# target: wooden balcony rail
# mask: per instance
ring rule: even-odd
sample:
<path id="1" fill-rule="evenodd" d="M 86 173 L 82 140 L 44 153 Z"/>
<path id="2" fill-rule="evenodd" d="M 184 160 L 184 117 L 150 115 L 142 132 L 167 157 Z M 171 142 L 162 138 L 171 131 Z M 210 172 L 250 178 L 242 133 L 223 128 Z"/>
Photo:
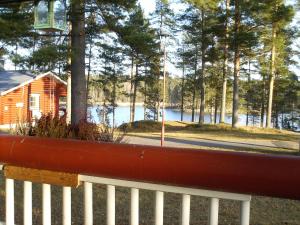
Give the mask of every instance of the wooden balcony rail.
<path id="1" fill-rule="evenodd" d="M 300 171 L 299 158 L 276 156 L 213 151 L 198 151 L 186 149 L 163 148 L 129 145 L 121 145 L 64 140 L 26 137 L 0 136 L 0 163 L 4 164 L 4 168 L 6 179 L 6 225 L 14 225 L 14 179 L 24 180 L 24 211 L 23 215 L 24 225 L 32 225 L 32 182 L 43 183 L 42 203 L 43 219 L 43 225 L 51 225 L 51 184 L 59 184 L 63 186 L 62 208 L 62 225 L 72 225 L 71 206 L 71 186 L 77 187 L 81 181 L 84 185 L 84 225 L 93 225 L 93 183 L 103 184 L 107 186 L 107 225 L 115 225 L 115 186 L 131 188 L 130 219 L 130 225 L 139 225 L 139 189 L 143 189 L 155 191 L 155 225 L 163 225 L 164 211 L 164 192 L 170 192 L 182 195 L 181 225 L 189 225 L 191 196 L 210 197 L 208 221 L 208 225 L 218 225 L 219 199 L 229 199 L 241 202 L 240 225 L 250 225 L 250 206 L 251 194 L 296 199 L 300 199 L 299 191 L 300 189 L 298 176 Z"/>
<path id="2" fill-rule="evenodd" d="M 116 179 L 168 185 L 189 188 L 255 195 L 294 199 L 300 201 L 300 157 L 292 156 L 281 156 L 230 152 L 180 149 L 118 144 L 98 143 L 81 141 L 12 136 L 0 136 L 0 163 L 16 166 L 39 169 Z"/>

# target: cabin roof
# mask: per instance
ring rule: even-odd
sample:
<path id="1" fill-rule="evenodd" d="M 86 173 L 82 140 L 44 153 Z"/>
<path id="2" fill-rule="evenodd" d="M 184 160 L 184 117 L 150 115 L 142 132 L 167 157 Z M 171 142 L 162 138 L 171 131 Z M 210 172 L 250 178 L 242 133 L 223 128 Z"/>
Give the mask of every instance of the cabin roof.
<path id="1" fill-rule="evenodd" d="M 57 81 L 65 85 L 67 84 L 52 72 L 43 73 L 45 74 L 35 75 L 28 71 L 0 71 L 0 95 L 2 96 L 17 89 L 30 83 L 43 77 L 50 76 L 54 77 Z"/>
<path id="2" fill-rule="evenodd" d="M 0 71 L 0 91 L 1 93 L 17 86 L 27 81 L 34 79 L 37 76 L 32 74 L 27 71 Z"/>

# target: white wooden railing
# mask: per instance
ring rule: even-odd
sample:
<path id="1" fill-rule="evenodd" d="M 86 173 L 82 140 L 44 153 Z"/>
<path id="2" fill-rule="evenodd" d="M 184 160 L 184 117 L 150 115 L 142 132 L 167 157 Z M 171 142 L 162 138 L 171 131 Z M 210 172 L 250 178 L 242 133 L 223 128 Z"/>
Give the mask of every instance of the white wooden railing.
<path id="1" fill-rule="evenodd" d="M 208 225 L 218 225 L 219 202 L 225 199 L 240 201 L 240 225 L 250 225 L 250 208 L 251 194 L 256 195 L 285 198 L 300 200 L 300 157 L 279 156 L 226 152 L 209 151 L 181 150 L 169 148 L 160 148 L 145 146 L 121 145 L 63 140 L 5 136 L 0 136 L 0 162 L 5 166 L 0 168 L 4 170 L 6 186 L 6 225 L 15 225 L 15 218 L 14 179 L 24 181 L 24 203 L 23 208 L 24 225 L 32 225 L 33 221 L 32 216 L 32 182 L 42 183 L 42 221 L 43 225 L 51 225 L 51 184 L 62 185 L 62 225 L 72 225 L 71 204 L 71 187 L 77 187 L 80 183 L 84 189 L 84 225 L 93 225 L 93 184 L 101 184 L 106 185 L 107 201 L 107 225 L 116 225 L 116 208 L 115 193 L 116 187 L 125 187 L 130 189 L 130 219 L 129 224 L 136 225 L 140 224 L 139 201 L 139 190 L 149 190 L 155 192 L 155 225 L 164 225 L 164 193 L 175 193 L 182 194 L 181 219 L 178 223 L 184 225 L 190 224 L 190 215 L 197 212 L 191 212 L 191 199 L 195 196 L 202 196 L 210 199 L 209 204 Z"/>
<path id="2" fill-rule="evenodd" d="M 177 221 L 182 225 L 190 225 L 190 203 L 193 196 L 210 197 L 209 212 L 209 225 L 218 225 L 219 201 L 223 199 L 235 200 L 241 202 L 240 221 L 240 225 L 249 225 L 250 217 L 250 204 L 251 196 L 247 195 L 223 192 L 205 190 L 179 187 L 155 184 L 139 182 L 135 182 L 122 180 L 80 175 L 79 177 L 84 186 L 84 225 L 93 225 L 93 184 L 105 184 L 107 188 L 107 225 L 115 225 L 115 210 L 116 206 L 115 199 L 115 187 L 126 187 L 131 189 L 131 196 L 130 211 L 130 220 L 129 224 L 134 225 L 139 225 L 139 189 L 155 191 L 155 225 L 162 225 L 164 214 L 164 193 L 173 193 L 182 194 L 181 221 Z M 6 179 L 6 225 L 15 225 L 14 202 L 14 180 L 10 179 Z M 32 225 L 32 183 L 28 181 L 24 181 L 24 202 L 23 204 L 24 212 L 23 216 L 24 220 L 24 225 Z M 51 225 L 51 186 L 48 184 L 42 184 L 42 199 L 43 225 Z M 72 225 L 71 204 L 71 187 L 63 187 L 62 198 L 62 225 Z"/>

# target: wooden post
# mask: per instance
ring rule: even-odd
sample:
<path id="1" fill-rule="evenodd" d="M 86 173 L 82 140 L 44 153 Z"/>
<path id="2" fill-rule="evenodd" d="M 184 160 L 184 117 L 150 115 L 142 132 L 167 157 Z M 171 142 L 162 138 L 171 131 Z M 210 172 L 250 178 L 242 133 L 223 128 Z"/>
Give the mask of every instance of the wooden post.
<path id="1" fill-rule="evenodd" d="M 73 174 L 61 172 L 57 172 L 45 170 L 32 169 L 19 167 L 11 166 L 5 166 L 4 169 L 4 173 L 6 178 L 8 178 L 18 180 L 30 181 L 36 183 L 40 183 L 56 185 L 68 187 L 78 187 L 80 184 L 80 182 L 77 174 Z"/>

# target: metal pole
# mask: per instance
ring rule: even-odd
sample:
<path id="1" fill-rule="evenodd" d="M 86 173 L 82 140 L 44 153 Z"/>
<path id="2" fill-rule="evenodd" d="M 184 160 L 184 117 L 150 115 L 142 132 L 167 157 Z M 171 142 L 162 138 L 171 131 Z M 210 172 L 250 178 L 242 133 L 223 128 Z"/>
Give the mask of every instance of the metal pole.
<path id="1" fill-rule="evenodd" d="M 166 57 L 167 53 L 166 52 L 166 47 L 164 43 L 164 56 L 163 73 L 163 94 L 162 111 L 162 122 L 161 139 L 161 147 L 165 146 L 164 145 L 165 128 L 165 101 L 166 93 L 165 95 L 166 83 Z"/>

